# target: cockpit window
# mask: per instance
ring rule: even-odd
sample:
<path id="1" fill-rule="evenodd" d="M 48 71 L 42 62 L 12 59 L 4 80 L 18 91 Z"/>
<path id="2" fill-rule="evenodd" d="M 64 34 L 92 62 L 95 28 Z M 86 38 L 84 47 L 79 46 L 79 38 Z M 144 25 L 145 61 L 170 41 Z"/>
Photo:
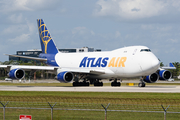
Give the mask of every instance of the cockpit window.
<path id="1" fill-rule="evenodd" d="M 140 53 L 141 52 L 151 52 L 151 50 L 149 49 L 141 49 Z"/>

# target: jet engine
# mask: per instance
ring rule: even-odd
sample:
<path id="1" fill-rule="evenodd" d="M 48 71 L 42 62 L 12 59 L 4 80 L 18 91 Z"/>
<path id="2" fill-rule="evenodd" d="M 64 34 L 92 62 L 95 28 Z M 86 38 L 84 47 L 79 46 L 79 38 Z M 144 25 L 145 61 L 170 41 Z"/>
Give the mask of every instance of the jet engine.
<path id="1" fill-rule="evenodd" d="M 172 77 L 172 73 L 170 71 L 166 70 L 159 70 L 158 75 L 159 73 L 159 80 L 167 80 L 171 78 Z"/>
<path id="2" fill-rule="evenodd" d="M 66 71 L 62 72 L 60 72 L 57 76 L 57 80 L 61 82 L 66 83 L 71 82 L 74 78 L 74 77 L 73 73 Z"/>
<path id="3" fill-rule="evenodd" d="M 24 70 L 17 68 L 18 69 L 14 69 L 9 72 L 8 75 L 11 79 L 22 79 L 25 75 L 25 74 Z"/>
<path id="4" fill-rule="evenodd" d="M 154 83 L 158 81 L 159 77 L 160 76 L 156 73 L 153 73 L 153 74 L 146 76 L 143 80 L 148 83 Z"/>

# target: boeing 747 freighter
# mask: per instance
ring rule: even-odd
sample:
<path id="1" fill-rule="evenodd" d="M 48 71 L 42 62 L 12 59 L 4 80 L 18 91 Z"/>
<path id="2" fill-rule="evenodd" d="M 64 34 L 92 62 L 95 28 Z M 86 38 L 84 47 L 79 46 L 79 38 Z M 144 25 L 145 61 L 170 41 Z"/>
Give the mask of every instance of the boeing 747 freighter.
<path id="1" fill-rule="evenodd" d="M 66 83 L 73 82 L 73 86 L 89 86 L 89 83 L 93 83 L 95 87 L 96 86 L 103 86 L 103 79 L 107 79 L 112 80 L 111 86 L 119 86 L 122 84 L 117 81 L 124 78 L 141 77 L 139 87 L 145 87 L 145 82 L 152 83 L 156 82 L 158 80 L 165 80 L 170 79 L 172 75 L 168 70 L 160 69 L 160 63 L 158 59 L 151 51 L 148 47 L 144 46 L 132 46 L 116 49 L 112 51 L 100 52 L 94 52 L 72 53 L 60 53 L 55 44 L 53 39 L 52 39 L 48 30 L 42 19 L 37 20 L 40 41 L 42 52 L 39 56 L 39 58 L 23 56 L 14 55 L 10 55 L 10 56 L 26 58 L 45 62 L 50 66 L 29 66 L 21 65 L 23 66 L 17 65 L 0 65 L 0 67 L 6 68 L 9 72 L 8 74 L 10 78 L 15 79 L 20 79 L 24 78 L 26 69 L 31 71 L 40 70 L 46 70 L 54 72 L 57 75 L 56 78 L 58 81 Z"/>

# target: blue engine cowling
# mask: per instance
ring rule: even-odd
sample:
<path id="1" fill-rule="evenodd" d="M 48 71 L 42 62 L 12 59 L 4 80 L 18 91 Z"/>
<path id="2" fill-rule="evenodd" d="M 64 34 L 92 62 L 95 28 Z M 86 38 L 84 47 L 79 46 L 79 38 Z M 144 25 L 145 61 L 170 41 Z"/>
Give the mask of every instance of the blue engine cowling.
<path id="1" fill-rule="evenodd" d="M 150 75 L 145 77 L 143 80 L 144 81 L 148 83 L 154 83 L 158 81 L 159 77 L 160 76 L 156 73 L 154 73 Z"/>
<path id="2" fill-rule="evenodd" d="M 159 80 L 167 80 L 171 78 L 172 77 L 172 73 L 170 71 L 166 70 L 159 70 Z"/>
<path id="3" fill-rule="evenodd" d="M 24 78 L 25 74 L 24 70 L 17 68 L 18 69 L 14 69 L 9 72 L 8 75 L 11 79 L 20 79 Z"/>
<path id="4" fill-rule="evenodd" d="M 66 71 L 62 72 L 60 72 L 57 76 L 57 80 L 61 82 L 66 83 L 71 82 L 74 78 L 74 77 L 73 73 Z"/>

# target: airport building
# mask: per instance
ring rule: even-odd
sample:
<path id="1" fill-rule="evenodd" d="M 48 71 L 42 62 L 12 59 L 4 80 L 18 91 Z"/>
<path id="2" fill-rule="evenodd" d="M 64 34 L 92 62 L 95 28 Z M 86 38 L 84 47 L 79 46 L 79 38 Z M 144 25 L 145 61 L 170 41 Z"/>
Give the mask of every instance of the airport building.
<path id="1" fill-rule="evenodd" d="M 66 53 L 70 53 L 85 52 L 98 52 L 96 51 L 100 52 L 101 50 L 102 49 L 97 49 L 85 47 L 81 48 L 67 49 L 59 49 L 60 52 Z M 39 49 L 35 49 L 31 50 L 23 51 L 18 51 L 17 50 L 16 55 L 25 56 L 34 57 L 38 57 L 40 53 L 41 53 L 43 52 Z M 15 57 L 9 56 L 9 61 L 13 60 L 14 61 L 22 61 L 26 63 L 30 61 L 32 61 L 32 60 L 24 58 Z M 35 61 L 38 63 L 39 63 L 39 61 Z"/>

